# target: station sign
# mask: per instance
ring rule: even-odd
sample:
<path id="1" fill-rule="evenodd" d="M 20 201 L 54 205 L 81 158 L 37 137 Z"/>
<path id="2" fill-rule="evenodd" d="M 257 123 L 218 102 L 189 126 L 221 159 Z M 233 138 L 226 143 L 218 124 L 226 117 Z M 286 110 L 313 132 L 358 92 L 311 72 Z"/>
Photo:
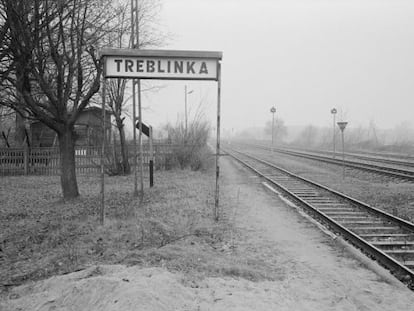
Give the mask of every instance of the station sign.
<path id="1" fill-rule="evenodd" d="M 104 74 L 105 78 L 131 78 L 154 79 L 159 79 L 200 80 L 218 80 L 218 62 L 222 57 L 222 52 L 186 51 L 155 50 L 119 49 L 102 49 L 101 54 L 104 59 Z"/>

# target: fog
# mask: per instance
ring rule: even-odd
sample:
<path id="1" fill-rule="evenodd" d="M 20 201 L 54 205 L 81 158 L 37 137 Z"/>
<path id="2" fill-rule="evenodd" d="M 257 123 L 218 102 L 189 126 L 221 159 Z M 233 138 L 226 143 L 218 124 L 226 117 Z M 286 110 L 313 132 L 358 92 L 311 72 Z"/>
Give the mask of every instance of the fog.
<path id="1" fill-rule="evenodd" d="M 255 0 L 169 0 L 164 2 L 160 17 L 160 27 L 170 36 L 163 49 L 223 51 L 222 70 L 222 130 L 225 135 L 244 132 L 248 129 L 261 128 L 272 119 L 270 108 L 276 106 L 276 117 L 282 120 L 289 129 L 288 137 L 292 138 L 305 127 L 311 125 L 321 128 L 331 128 L 333 119 L 330 111 L 334 106 L 339 111 L 335 119 L 349 121 L 349 129 L 374 127 L 379 131 L 383 129 L 394 135 L 402 127 L 409 130 L 413 127 L 414 104 L 414 1 L 392 0 Z M 216 116 L 216 82 L 174 81 L 143 82 L 150 88 L 157 85 L 157 91 L 143 92 L 144 121 L 159 127 L 168 122 L 175 122 L 184 116 L 184 86 L 193 92 L 187 95 L 190 116 L 201 110 L 214 128 Z"/>

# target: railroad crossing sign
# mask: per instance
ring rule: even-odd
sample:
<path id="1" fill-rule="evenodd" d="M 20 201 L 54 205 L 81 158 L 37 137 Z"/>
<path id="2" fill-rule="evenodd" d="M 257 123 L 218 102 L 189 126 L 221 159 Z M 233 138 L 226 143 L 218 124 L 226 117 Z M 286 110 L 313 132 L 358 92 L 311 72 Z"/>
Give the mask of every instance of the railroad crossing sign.
<path id="1" fill-rule="evenodd" d="M 344 131 L 348 123 L 349 122 L 337 122 L 337 124 L 342 132 Z"/>

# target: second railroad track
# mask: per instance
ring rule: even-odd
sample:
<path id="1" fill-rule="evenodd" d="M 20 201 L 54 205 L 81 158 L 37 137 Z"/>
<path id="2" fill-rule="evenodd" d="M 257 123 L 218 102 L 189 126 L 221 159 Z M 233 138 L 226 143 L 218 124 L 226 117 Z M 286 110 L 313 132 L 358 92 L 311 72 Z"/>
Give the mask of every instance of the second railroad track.
<path id="1" fill-rule="evenodd" d="M 367 158 L 365 158 L 365 162 L 346 159 L 346 160 L 339 158 L 334 159 L 330 157 L 314 153 L 315 152 L 308 152 L 289 149 L 274 148 L 273 151 L 281 154 L 313 160 L 336 165 L 345 166 L 349 168 L 366 171 L 368 172 L 390 177 L 414 182 L 414 171 L 412 168 L 413 162 L 395 161 L 371 158 L 371 163 L 367 163 Z M 261 149 L 271 151 L 272 147 L 256 144 L 244 144 L 246 146 L 257 149 Z M 397 167 L 396 164 L 401 165 L 405 163 L 407 168 Z M 383 162 L 381 163 L 373 163 L 375 162 Z"/>

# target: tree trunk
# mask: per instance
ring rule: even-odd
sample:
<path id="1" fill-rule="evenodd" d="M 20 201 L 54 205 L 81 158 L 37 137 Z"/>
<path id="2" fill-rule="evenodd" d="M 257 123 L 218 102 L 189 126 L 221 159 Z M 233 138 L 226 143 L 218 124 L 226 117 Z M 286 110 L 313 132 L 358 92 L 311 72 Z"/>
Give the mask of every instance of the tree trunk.
<path id="1" fill-rule="evenodd" d="M 60 151 L 61 171 L 61 183 L 63 194 L 64 199 L 72 199 L 79 196 L 79 194 L 76 176 L 75 169 L 75 145 L 74 134 L 73 129 L 69 128 L 65 128 L 64 132 L 58 134 L 59 146 Z"/>
<path id="2" fill-rule="evenodd" d="M 128 156 L 128 147 L 126 143 L 125 136 L 124 126 L 122 122 L 122 120 L 116 120 L 117 126 L 119 132 L 120 140 L 121 153 L 122 161 L 123 174 L 130 174 L 131 170 L 129 163 Z"/>

